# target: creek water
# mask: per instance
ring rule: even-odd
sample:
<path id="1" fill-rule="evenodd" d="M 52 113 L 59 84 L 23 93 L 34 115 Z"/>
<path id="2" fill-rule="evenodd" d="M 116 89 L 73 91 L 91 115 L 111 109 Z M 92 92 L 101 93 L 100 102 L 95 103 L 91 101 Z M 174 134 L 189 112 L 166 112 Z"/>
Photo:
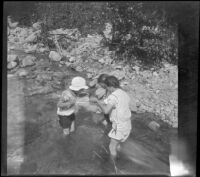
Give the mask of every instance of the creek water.
<path id="1" fill-rule="evenodd" d="M 13 77 L 15 78 L 8 78 L 8 108 L 13 111 L 8 113 L 8 122 L 15 122 L 15 126 L 17 119 L 21 119 L 18 124 L 22 127 L 15 128 L 13 123 L 8 123 L 8 139 L 10 150 L 8 147 L 8 155 L 12 150 L 14 148 L 21 147 L 21 156 L 23 160 L 18 167 L 17 174 L 104 174 L 102 175 L 111 174 L 169 174 L 169 141 L 168 137 L 176 134 L 175 130 L 160 122 L 161 126 L 159 135 L 149 129 L 138 120 L 150 115 L 150 113 L 140 114 L 133 113 L 132 120 L 133 130 L 128 140 L 123 144 L 116 162 L 117 170 L 115 170 L 113 162 L 109 160 L 109 154 L 108 149 L 109 139 L 107 135 L 109 128 L 105 126 L 99 121 L 103 119 L 103 115 L 89 112 L 84 109 L 80 109 L 76 117 L 76 131 L 68 137 L 62 137 L 62 131 L 57 121 L 56 108 L 57 99 L 53 99 L 50 95 L 37 95 L 30 97 L 24 97 L 22 92 L 16 91 L 16 84 L 20 85 L 20 88 L 24 87 L 28 87 L 23 80 Z M 17 137 L 21 138 L 20 145 L 16 145 L 16 141 L 10 140 Z M 9 172 L 12 174 L 14 169 L 11 167 Z M 15 134 L 20 129 L 22 133 Z"/>
<path id="2" fill-rule="evenodd" d="M 177 130 L 169 127 L 162 120 L 158 121 L 160 128 L 159 133 L 151 130 L 139 120 L 141 119 L 156 117 L 151 113 L 132 113 L 132 124 L 133 128 L 130 136 L 127 141 L 123 143 L 114 166 L 112 159 L 110 161 L 108 148 L 110 139 L 107 135 L 109 131 L 110 125 L 106 126 L 102 124 L 103 115 L 90 112 L 83 108 L 79 110 L 76 116 L 76 131 L 68 137 L 63 137 L 62 130 L 58 124 L 56 112 L 56 106 L 58 99 L 53 98 L 51 94 L 44 94 L 29 96 L 25 96 L 24 92 L 29 87 L 30 81 L 16 77 L 8 77 L 8 147 L 7 151 L 8 163 L 8 174 L 48 174 L 87 175 L 132 174 L 162 174 L 169 175 L 169 159 L 170 145 L 169 138 L 177 135 Z M 66 82 L 70 83 L 71 79 L 75 74 L 70 71 Z"/>

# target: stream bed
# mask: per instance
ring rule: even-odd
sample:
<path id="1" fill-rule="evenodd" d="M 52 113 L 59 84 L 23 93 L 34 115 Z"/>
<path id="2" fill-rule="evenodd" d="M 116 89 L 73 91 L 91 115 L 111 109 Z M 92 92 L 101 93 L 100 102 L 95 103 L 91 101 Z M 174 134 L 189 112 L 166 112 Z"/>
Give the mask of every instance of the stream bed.
<path id="1" fill-rule="evenodd" d="M 53 98 L 51 94 L 44 94 L 29 96 L 25 96 L 23 93 L 29 86 L 26 79 L 20 79 L 17 77 L 8 77 L 8 109 L 13 111 L 8 111 L 8 157 L 13 156 L 10 160 L 8 166 L 8 174 L 51 174 L 86 175 L 132 174 L 169 174 L 169 157 L 170 145 L 169 138 L 177 134 L 176 129 L 170 128 L 160 120 L 159 124 L 161 125 L 159 133 L 154 132 L 148 128 L 138 120 L 147 117 L 153 117 L 154 115 L 150 113 L 132 114 L 132 120 L 133 130 L 128 140 L 123 145 L 116 162 L 117 171 L 109 157 L 108 147 L 109 143 L 109 139 L 107 135 L 109 128 L 104 126 L 101 122 L 103 115 L 89 112 L 83 108 L 76 114 L 76 132 L 67 137 L 63 137 L 62 132 L 57 120 L 56 109 L 57 99 Z M 21 161 L 16 161 L 15 166 L 12 159 L 17 155 L 13 151 L 19 151 L 20 147 Z M 69 83 L 73 75 L 68 78 Z M 18 141 L 13 139 L 18 137 Z"/>

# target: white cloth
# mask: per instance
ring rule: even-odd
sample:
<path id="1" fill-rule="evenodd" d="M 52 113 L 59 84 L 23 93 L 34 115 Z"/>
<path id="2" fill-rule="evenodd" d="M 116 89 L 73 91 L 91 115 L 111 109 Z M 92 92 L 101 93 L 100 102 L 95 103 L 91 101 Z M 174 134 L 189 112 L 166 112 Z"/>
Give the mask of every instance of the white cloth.
<path id="1" fill-rule="evenodd" d="M 129 106 L 130 104 L 130 99 L 127 93 L 121 89 L 117 89 L 117 90 L 112 93 L 112 94 L 108 96 L 108 98 L 103 101 L 107 104 L 110 104 L 114 106 L 114 110 L 113 108 L 110 114 L 110 120 L 112 123 L 112 129 L 109 134 L 108 136 L 115 139 L 122 141 L 125 141 L 128 137 L 130 133 L 132 128 L 131 121 L 131 111 Z"/>
<path id="2" fill-rule="evenodd" d="M 62 110 L 58 107 L 57 110 L 57 115 L 66 116 L 68 116 L 74 113 L 75 112 L 75 108 L 73 107 L 69 109 L 65 110 L 60 111 Z"/>

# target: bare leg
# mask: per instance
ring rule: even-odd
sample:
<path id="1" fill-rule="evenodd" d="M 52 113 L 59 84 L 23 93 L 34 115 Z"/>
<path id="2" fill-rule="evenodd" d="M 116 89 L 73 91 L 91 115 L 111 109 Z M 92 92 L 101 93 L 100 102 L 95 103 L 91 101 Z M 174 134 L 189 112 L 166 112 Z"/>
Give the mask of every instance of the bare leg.
<path id="1" fill-rule="evenodd" d="M 119 141 L 116 140 L 111 138 L 111 141 L 109 146 L 111 157 L 111 159 L 113 163 L 115 170 L 116 175 L 118 172 L 117 173 L 118 170 L 116 166 L 115 159 L 116 161 L 117 151 L 117 146 L 119 145 Z"/>
<path id="2" fill-rule="evenodd" d="M 111 141 L 109 147 L 112 158 L 115 159 L 117 155 L 117 148 L 119 145 L 119 141 L 116 140 L 111 138 Z"/>
<path id="3" fill-rule="evenodd" d="M 69 128 L 65 128 L 64 130 L 63 128 L 63 134 L 65 135 L 69 135 Z"/>
<path id="4" fill-rule="evenodd" d="M 72 121 L 72 123 L 70 129 L 70 133 L 75 131 L 75 121 Z"/>

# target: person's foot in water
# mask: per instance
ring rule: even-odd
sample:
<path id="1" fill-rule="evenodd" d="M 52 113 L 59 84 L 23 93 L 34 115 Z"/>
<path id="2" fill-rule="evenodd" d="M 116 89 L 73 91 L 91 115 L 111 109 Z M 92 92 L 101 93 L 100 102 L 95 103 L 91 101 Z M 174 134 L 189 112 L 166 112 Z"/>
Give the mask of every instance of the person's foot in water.
<path id="1" fill-rule="evenodd" d="M 73 121 L 70 128 L 69 132 L 70 134 L 74 132 L 75 130 L 75 125 L 74 121 Z"/>
<path id="2" fill-rule="evenodd" d="M 69 133 L 69 128 L 65 128 L 67 129 L 63 129 L 63 135 L 64 137 L 68 136 L 70 132 Z"/>

